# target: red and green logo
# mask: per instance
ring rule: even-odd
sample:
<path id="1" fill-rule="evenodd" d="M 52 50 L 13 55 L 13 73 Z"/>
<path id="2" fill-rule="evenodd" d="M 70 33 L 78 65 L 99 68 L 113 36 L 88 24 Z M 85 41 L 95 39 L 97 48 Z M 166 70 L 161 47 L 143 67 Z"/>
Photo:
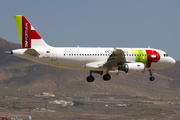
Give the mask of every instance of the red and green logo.
<path id="1" fill-rule="evenodd" d="M 36 31 L 33 27 L 25 17 L 21 15 L 16 15 L 14 16 L 15 18 L 16 23 L 19 36 L 21 44 L 21 47 L 24 48 L 31 48 L 31 39 L 41 39 L 41 37 Z"/>
<path id="2" fill-rule="evenodd" d="M 145 64 L 146 66 L 146 68 L 150 68 L 152 63 L 154 62 L 154 63 L 159 61 L 160 59 L 160 55 L 157 51 L 153 50 L 131 50 L 131 53 L 136 56 L 135 57 L 136 62 L 141 62 Z"/>

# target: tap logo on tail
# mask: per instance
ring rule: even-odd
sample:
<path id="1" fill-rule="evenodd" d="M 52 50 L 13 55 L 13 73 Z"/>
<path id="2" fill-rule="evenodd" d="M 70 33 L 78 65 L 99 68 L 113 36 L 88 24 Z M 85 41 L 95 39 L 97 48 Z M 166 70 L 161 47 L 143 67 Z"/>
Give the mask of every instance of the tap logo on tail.
<path id="1" fill-rule="evenodd" d="M 16 23 L 19 36 L 21 44 L 21 47 L 24 48 L 31 48 L 31 40 L 33 39 L 37 39 L 35 40 L 41 39 L 41 37 L 29 22 L 23 15 L 16 15 L 14 16 L 15 18 Z"/>

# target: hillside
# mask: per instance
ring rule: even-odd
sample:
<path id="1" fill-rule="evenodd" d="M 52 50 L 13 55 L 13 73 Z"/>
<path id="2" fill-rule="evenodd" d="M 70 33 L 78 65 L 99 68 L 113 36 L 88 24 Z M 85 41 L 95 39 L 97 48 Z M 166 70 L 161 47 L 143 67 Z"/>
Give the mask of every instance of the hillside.
<path id="1" fill-rule="evenodd" d="M 124 73 L 120 73 L 118 77 L 113 78 L 109 81 L 103 81 L 100 75 L 94 75 L 96 79 L 93 83 L 87 83 L 85 78 L 89 75 L 89 71 L 70 70 L 66 69 L 58 68 L 40 64 L 22 59 L 17 57 L 7 54 L 1 51 L 10 50 L 21 46 L 7 41 L 6 41 L 1 38 L 0 41 L 0 56 L 2 56 L 0 59 L 0 90 L 1 88 L 0 95 L 2 96 L 7 94 L 12 96 L 32 94 L 36 94 L 40 92 L 48 92 L 53 93 L 59 96 L 79 96 L 86 97 L 91 96 L 94 94 L 103 94 L 120 95 L 124 95 L 144 97 L 151 99 L 156 99 L 167 100 L 178 101 L 180 97 L 179 91 L 180 79 L 179 81 L 180 76 L 179 72 L 180 68 L 180 61 L 172 68 L 163 70 L 154 71 L 154 77 L 157 79 L 153 82 L 149 82 L 149 74 L 147 71 L 142 75 L 133 76 Z M 6 86 L 9 89 L 5 89 Z M 17 90 L 20 89 L 20 91 Z"/>
<path id="2" fill-rule="evenodd" d="M 18 44 L 12 43 L 7 41 L 0 37 L 0 60 L 8 56 L 6 55 L 8 54 L 4 54 L 4 51 L 8 51 L 13 49 L 20 48 L 20 45 Z"/>

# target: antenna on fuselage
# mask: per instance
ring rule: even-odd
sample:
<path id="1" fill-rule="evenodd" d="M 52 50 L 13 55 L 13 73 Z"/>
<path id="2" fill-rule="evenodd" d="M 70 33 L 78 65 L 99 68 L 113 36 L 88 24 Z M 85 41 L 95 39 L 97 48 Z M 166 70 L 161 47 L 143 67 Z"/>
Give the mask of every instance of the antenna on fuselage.
<path id="1" fill-rule="evenodd" d="M 150 46 L 147 47 L 150 49 Z"/>

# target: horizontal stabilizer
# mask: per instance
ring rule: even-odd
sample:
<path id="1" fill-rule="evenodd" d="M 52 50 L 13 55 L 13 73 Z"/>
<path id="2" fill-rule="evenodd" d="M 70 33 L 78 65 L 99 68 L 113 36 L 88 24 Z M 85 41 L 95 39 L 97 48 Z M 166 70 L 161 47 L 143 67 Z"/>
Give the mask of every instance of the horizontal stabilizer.
<path id="1" fill-rule="evenodd" d="M 34 56 L 41 55 L 34 49 L 28 49 L 23 53 L 28 54 Z"/>

